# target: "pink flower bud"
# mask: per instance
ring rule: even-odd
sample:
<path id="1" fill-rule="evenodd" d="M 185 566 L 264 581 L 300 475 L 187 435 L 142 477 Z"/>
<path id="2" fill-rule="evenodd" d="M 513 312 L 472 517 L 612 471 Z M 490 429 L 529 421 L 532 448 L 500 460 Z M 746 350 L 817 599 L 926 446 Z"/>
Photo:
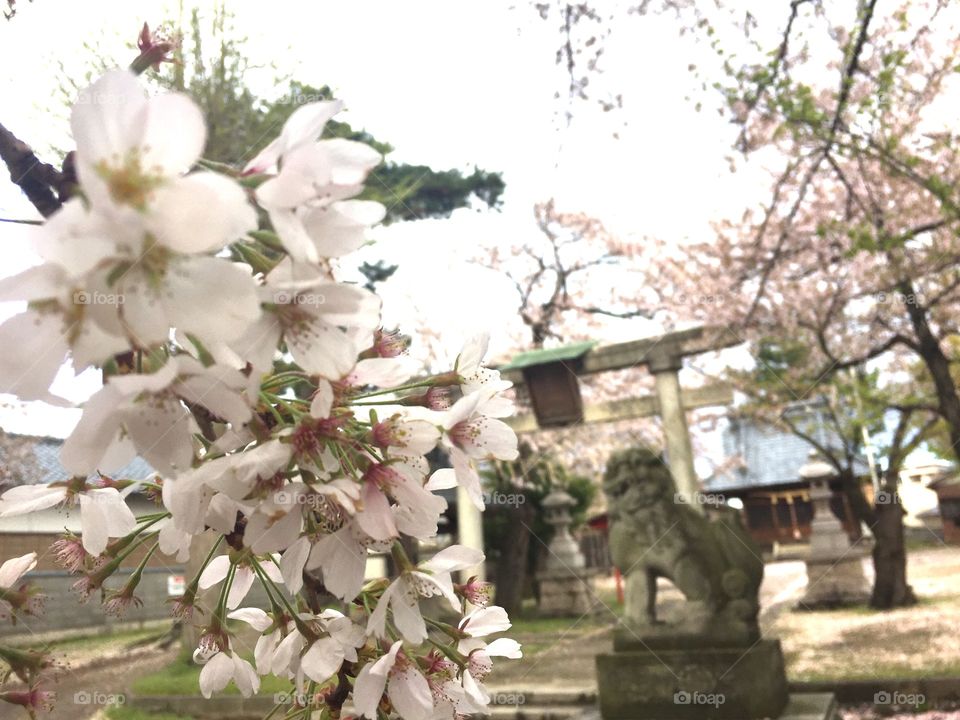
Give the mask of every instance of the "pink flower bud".
<path id="1" fill-rule="evenodd" d="M 56 562 L 70 572 L 75 573 L 79 572 L 83 569 L 88 556 L 82 544 L 81 538 L 71 533 L 67 533 L 61 538 L 54 542 L 52 546 L 52 550 L 56 555 Z"/>
<path id="2" fill-rule="evenodd" d="M 37 687 L 33 687 L 28 690 L 8 691 L 0 692 L 0 700 L 11 704 L 20 706 L 25 708 L 32 718 L 36 711 L 50 712 L 53 708 L 56 695 L 54 691 L 42 690 Z"/>
<path id="3" fill-rule="evenodd" d="M 451 398 L 451 393 L 448 387 L 432 387 L 427 390 L 424 397 L 426 406 L 430 409 L 439 411 L 449 409 L 452 403 Z"/>
<path id="4" fill-rule="evenodd" d="M 478 580 L 476 577 L 471 577 L 466 584 L 459 584 L 455 586 L 455 591 L 473 605 L 482 608 L 487 606 L 491 600 L 492 588 L 492 584 Z"/>
<path id="5" fill-rule="evenodd" d="M 376 331 L 373 349 L 377 356 L 387 358 L 397 357 L 405 353 L 409 344 L 409 338 L 400 334 L 399 331 L 386 331 L 380 329 Z"/>

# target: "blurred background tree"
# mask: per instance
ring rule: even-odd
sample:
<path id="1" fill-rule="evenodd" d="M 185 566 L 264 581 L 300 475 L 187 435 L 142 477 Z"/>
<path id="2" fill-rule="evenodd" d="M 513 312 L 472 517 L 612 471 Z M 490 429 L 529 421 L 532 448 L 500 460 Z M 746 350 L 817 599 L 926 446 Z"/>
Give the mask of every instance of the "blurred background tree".
<path id="1" fill-rule="evenodd" d="M 519 459 L 511 462 L 496 462 L 483 476 L 488 497 L 487 508 L 483 516 L 484 545 L 489 559 L 496 563 L 495 583 L 496 587 L 495 603 L 511 613 L 519 613 L 524 596 L 535 588 L 531 580 L 547 550 L 554 529 L 543 520 L 542 501 L 554 489 L 563 489 L 577 501 L 571 511 L 572 520 L 570 528 L 573 532 L 584 523 L 598 487 L 590 478 L 574 475 L 553 457 L 536 451 L 526 443 L 521 443 Z"/>

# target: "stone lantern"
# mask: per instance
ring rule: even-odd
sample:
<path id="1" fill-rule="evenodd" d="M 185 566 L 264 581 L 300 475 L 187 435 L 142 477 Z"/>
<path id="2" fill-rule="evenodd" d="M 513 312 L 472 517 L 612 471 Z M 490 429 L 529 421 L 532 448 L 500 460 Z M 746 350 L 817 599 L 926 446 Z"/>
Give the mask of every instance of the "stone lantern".
<path id="1" fill-rule="evenodd" d="M 578 544 L 570 533 L 569 527 L 572 520 L 570 511 L 577 501 L 562 489 L 556 489 L 547 495 L 542 502 L 545 522 L 553 527 L 553 534 L 549 547 L 550 552 L 546 562 L 546 569 L 555 570 L 568 568 L 577 569 L 584 567 L 585 561 Z"/>
<path id="2" fill-rule="evenodd" d="M 807 577 L 807 589 L 799 606 L 802 610 L 858 604 L 868 601 L 870 593 L 868 581 L 864 571 L 864 558 L 869 552 L 869 547 L 859 541 L 851 546 L 848 536 L 839 520 L 834 515 L 830 506 L 832 494 L 829 485 L 830 480 L 836 477 L 836 470 L 813 450 L 809 460 L 799 471 L 801 478 L 810 482 L 810 497 L 814 513 L 811 529 L 809 556 L 806 561 Z"/>
<path id="3" fill-rule="evenodd" d="M 579 616 L 596 609 L 596 600 L 589 581 L 594 573 L 585 569 L 585 560 L 577 542 L 570 533 L 571 516 L 570 511 L 577 501 L 563 489 L 555 489 L 546 496 L 542 502 L 545 522 L 552 526 L 553 531 L 544 568 L 537 576 L 539 587 L 539 608 L 542 614 L 560 616 Z"/>

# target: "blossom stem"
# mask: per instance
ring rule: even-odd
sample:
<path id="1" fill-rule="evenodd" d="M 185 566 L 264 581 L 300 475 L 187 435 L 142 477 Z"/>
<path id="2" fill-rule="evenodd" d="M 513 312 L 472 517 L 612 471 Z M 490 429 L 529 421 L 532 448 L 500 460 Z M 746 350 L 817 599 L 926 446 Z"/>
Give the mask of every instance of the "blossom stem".
<path id="1" fill-rule="evenodd" d="M 468 661 L 458 652 L 453 647 L 442 644 L 429 638 L 428 637 L 427 642 L 441 652 L 449 659 L 461 668 L 466 667 Z"/>
<path id="2" fill-rule="evenodd" d="M 261 582 L 266 592 L 271 605 L 271 609 L 277 617 L 284 612 L 284 608 L 275 596 L 275 591 L 269 584 L 263 583 L 261 578 Z M 260 576 L 259 567 L 254 570 L 259 578 Z"/>
<path id="3" fill-rule="evenodd" d="M 282 416 L 270 400 L 267 394 L 263 392 L 259 393 L 261 400 L 267 407 L 270 412 L 282 427 L 287 424 Z"/>
<path id="4" fill-rule="evenodd" d="M 415 570 L 415 566 L 409 558 L 399 540 L 393 542 L 391 549 L 391 555 L 401 572 L 407 572 Z"/>
<path id="5" fill-rule="evenodd" d="M 270 391 L 291 383 L 298 382 L 309 382 L 309 376 L 305 373 L 297 371 L 287 371 L 268 377 L 261 385 L 261 391 Z"/>
<path id="6" fill-rule="evenodd" d="M 223 536 L 220 535 L 210 550 L 192 579 L 185 589 L 182 597 L 188 599 L 192 602 L 195 598 L 199 587 L 199 581 L 202 574 L 217 552 L 219 547 L 223 540 Z"/>
<path id="7" fill-rule="evenodd" d="M 156 534 L 156 531 L 141 535 L 135 535 L 136 540 L 127 548 L 118 554 L 115 558 L 98 570 L 88 575 L 89 580 L 94 588 L 101 588 L 104 581 L 120 568 L 124 560 L 146 542 L 148 538 Z M 129 543 L 131 542 L 126 538 L 122 538 Z M 141 531 L 134 531 L 138 533 Z"/>
<path id="8" fill-rule="evenodd" d="M 355 397 L 361 399 L 386 394 L 427 387 L 432 387 L 435 383 L 433 377 L 428 379 L 391 388 L 381 389 L 356 395 Z"/>
<path id="9" fill-rule="evenodd" d="M 273 588 L 296 626 L 299 632 L 306 637 L 311 637 L 313 633 L 302 620 L 299 616 L 299 612 L 294 608 L 269 576 L 265 572 L 260 563 L 255 557 L 251 557 L 251 563 L 256 573 L 264 585 L 268 585 Z"/>
<path id="10" fill-rule="evenodd" d="M 432 626 L 443 632 L 454 640 L 458 641 L 466 637 L 456 629 L 447 624 L 440 622 L 426 616 L 424 620 Z"/>
<path id="11" fill-rule="evenodd" d="M 151 518 L 142 525 L 127 535 L 115 541 L 106 551 L 107 554 L 114 557 L 128 546 L 148 528 L 165 518 L 170 516 L 170 512 L 165 512 L 154 515 L 143 516 L 146 518 Z M 138 518 L 137 521 L 142 522 L 144 518 Z"/>
<path id="12" fill-rule="evenodd" d="M 248 233 L 249 236 L 262 243 L 272 250 L 287 253 L 278 235 L 274 232 L 262 230 L 256 230 Z"/>
<path id="13" fill-rule="evenodd" d="M 233 177 L 237 177 L 239 173 L 236 168 L 228 164 L 203 158 L 197 159 L 197 165 Z"/>
<path id="14" fill-rule="evenodd" d="M 232 563 L 223 584 L 214 613 L 216 620 L 222 627 L 225 624 L 226 606 L 228 594 L 232 586 L 236 570 L 236 565 Z"/>
<path id="15" fill-rule="evenodd" d="M 239 242 L 234 244 L 230 247 L 240 259 L 250 265 L 255 271 L 267 274 L 273 269 L 275 262 L 271 260 L 254 248 Z"/>
<path id="16" fill-rule="evenodd" d="M 127 586 L 131 591 L 139 585 L 143 572 L 149 561 L 159 546 L 159 540 L 149 549 L 145 556 L 128 579 Z"/>

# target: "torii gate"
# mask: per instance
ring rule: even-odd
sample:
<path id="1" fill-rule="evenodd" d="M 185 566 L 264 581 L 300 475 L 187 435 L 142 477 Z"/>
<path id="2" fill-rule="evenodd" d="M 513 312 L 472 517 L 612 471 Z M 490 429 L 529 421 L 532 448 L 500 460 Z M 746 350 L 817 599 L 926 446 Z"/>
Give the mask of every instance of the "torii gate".
<path id="1" fill-rule="evenodd" d="M 642 339 L 600 347 L 590 342 L 558 348 L 522 353 L 500 369 L 502 377 L 528 389 L 535 412 L 504 419 L 519 435 L 540 429 L 590 423 L 601 423 L 659 415 L 662 419 L 670 469 L 678 492 L 691 501 L 699 490 L 686 411 L 704 407 L 733 404 L 733 394 L 729 384 L 717 383 L 690 390 L 681 390 L 679 375 L 685 357 L 735 346 L 744 342 L 727 328 L 707 325 Z M 580 395 L 578 376 L 588 374 L 635 367 L 645 365 L 655 378 L 655 394 L 583 406 Z M 483 549 L 481 516 L 464 495 L 458 498 L 459 543 Z M 693 509 L 704 512 L 698 503 L 690 503 Z"/>

